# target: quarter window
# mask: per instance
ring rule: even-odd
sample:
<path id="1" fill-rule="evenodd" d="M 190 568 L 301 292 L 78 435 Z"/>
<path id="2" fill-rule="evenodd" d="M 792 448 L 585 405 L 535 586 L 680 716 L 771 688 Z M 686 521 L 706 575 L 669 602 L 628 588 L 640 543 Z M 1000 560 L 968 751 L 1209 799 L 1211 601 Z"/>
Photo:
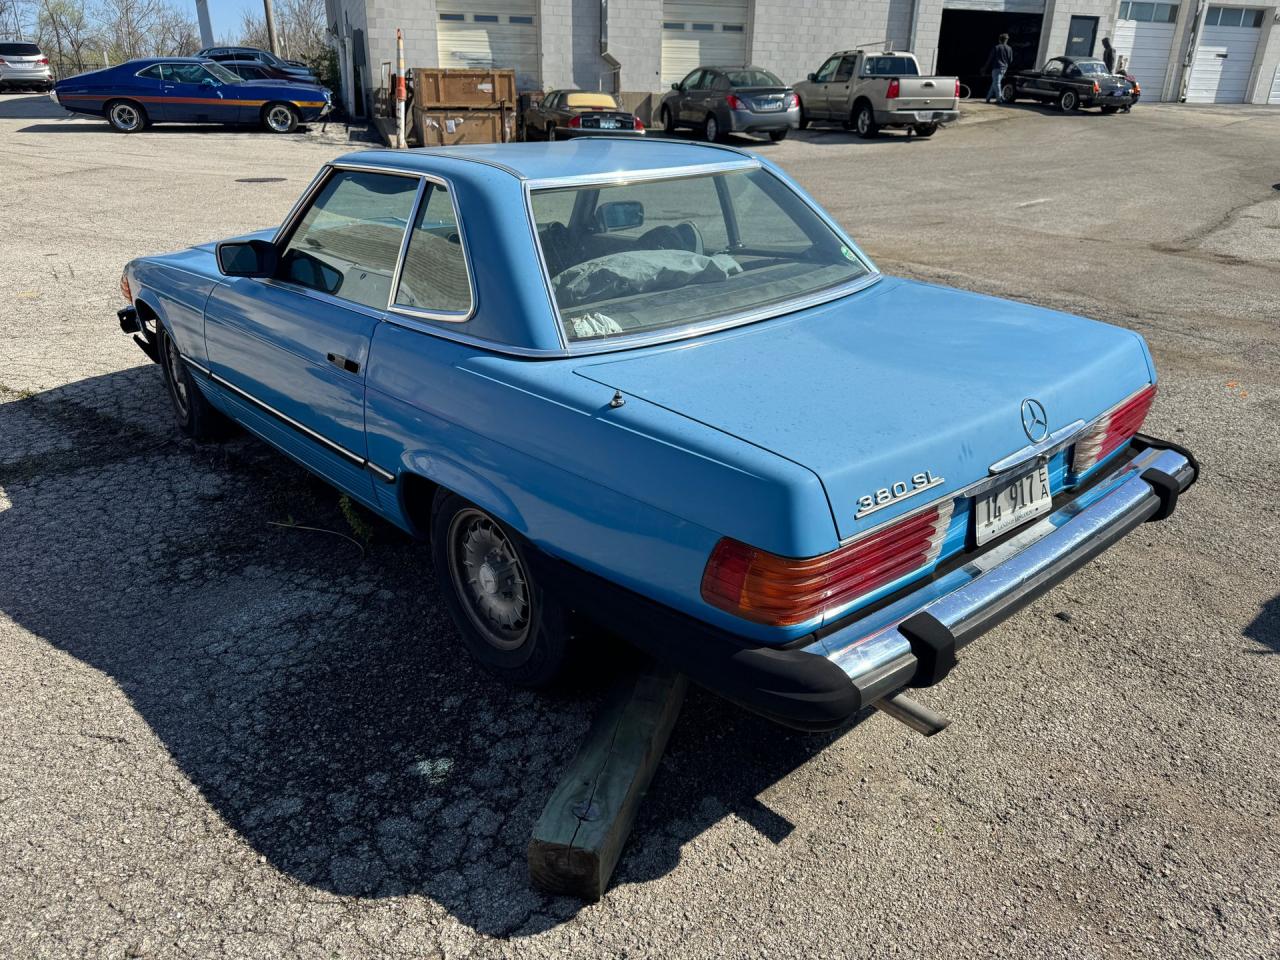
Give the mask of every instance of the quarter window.
<path id="1" fill-rule="evenodd" d="M 290 238 L 281 258 L 278 279 L 374 308 L 386 309 L 396 263 L 419 183 L 417 178 L 363 172 L 338 170 L 325 183 Z"/>
<path id="2" fill-rule="evenodd" d="M 400 278 L 395 301 L 397 305 L 438 314 L 466 315 L 471 307 L 471 293 L 462 241 L 449 192 L 443 185 L 428 184 L 428 192 L 415 220 Z"/>
<path id="3" fill-rule="evenodd" d="M 151 79 L 158 80 L 162 79 L 161 72 L 161 65 L 155 64 L 139 72 L 136 76 Z"/>

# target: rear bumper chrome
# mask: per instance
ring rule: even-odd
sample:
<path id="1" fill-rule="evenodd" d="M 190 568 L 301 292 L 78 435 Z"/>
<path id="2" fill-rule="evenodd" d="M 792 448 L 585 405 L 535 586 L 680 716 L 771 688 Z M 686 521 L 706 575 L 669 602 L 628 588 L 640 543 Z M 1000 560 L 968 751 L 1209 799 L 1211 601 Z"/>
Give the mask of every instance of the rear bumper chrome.
<path id="1" fill-rule="evenodd" d="M 959 650 L 1044 593 L 1146 521 L 1163 519 L 1171 514 L 1181 493 L 1197 480 L 1199 469 L 1193 454 L 1174 444 L 1138 435 L 1118 465 L 1061 506 L 983 553 L 976 553 L 873 612 L 820 631 L 784 648 L 763 645 L 707 624 L 545 554 L 537 554 L 540 579 L 562 596 L 573 598 L 573 607 L 710 689 L 755 712 L 792 727 L 813 730 L 837 728 L 858 711 L 907 687 L 933 685 L 948 674 Z"/>

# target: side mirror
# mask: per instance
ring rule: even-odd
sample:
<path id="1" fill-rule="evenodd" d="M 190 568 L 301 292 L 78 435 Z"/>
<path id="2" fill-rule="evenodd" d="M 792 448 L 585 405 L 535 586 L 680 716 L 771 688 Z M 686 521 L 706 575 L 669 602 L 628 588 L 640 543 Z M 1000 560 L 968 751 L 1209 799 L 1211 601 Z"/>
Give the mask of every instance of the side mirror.
<path id="1" fill-rule="evenodd" d="M 675 91 L 682 91 L 682 85 L 678 82 L 673 82 L 671 85 L 671 89 Z"/>
<path id="2" fill-rule="evenodd" d="M 816 82 L 817 78 L 817 74 L 812 72 L 807 74 L 807 78 L 808 82 Z"/>
<path id="3" fill-rule="evenodd" d="M 216 258 L 220 272 L 225 276 L 238 277 L 269 278 L 275 274 L 278 264 L 278 252 L 274 244 L 264 240 L 256 239 L 245 241 L 226 241 L 218 243 L 216 247 Z"/>
<path id="4" fill-rule="evenodd" d="M 595 221 L 598 232 L 605 232 L 635 228 L 643 225 L 645 221 L 644 206 L 640 201 L 619 201 L 600 204 L 595 210 Z"/>

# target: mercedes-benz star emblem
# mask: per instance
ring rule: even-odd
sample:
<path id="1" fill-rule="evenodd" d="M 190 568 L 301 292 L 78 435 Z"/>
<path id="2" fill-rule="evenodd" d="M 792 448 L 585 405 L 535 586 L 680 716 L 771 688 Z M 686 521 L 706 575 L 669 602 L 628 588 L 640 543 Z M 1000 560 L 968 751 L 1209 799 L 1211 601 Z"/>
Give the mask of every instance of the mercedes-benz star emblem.
<path id="1" fill-rule="evenodd" d="M 1032 398 L 1027 398 L 1022 402 L 1021 409 L 1022 424 L 1026 435 L 1033 443 L 1037 443 L 1045 438 L 1048 433 L 1048 418 L 1043 404 Z"/>

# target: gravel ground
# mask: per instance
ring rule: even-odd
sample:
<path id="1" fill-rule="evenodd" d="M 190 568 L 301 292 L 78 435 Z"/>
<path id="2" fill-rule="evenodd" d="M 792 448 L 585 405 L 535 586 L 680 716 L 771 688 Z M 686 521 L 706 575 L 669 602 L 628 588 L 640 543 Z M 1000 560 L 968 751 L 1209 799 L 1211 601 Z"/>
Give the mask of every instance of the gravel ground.
<path id="1" fill-rule="evenodd" d="M 424 551 L 375 520 L 347 523 L 334 492 L 252 439 L 198 449 L 174 435 L 158 373 L 114 326 L 124 261 L 277 223 L 322 162 L 349 148 L 338 131 L 289 138 L 172 127 L 125 138 L 92 121 L 63 119 L 43 97 L 0 97 L 0 438 L 0 955 L 16 957 L 931 957 L 1274 957 L 1279 950 L 1280 532 L 1274 479 L 1280 472 L 1280 165 L 1280 112 L 1143 105 L 1130 116 L 1060 116 L 1030 107 L 980 108 L 929 142 L 894 136 L 863 143 L 838 130 L 811 131 L 767 149 L 847 225 L 885 269 L 1097 316 L 1143 332 L 1164 377 L 1149 429 L 1191 446 L 1205 474 L 1170 522 L 1146 527 L 965 652 L 961 669 L 922 698 L 955 719 L 944 735 L 926 740 L 876 713 L 836 736 L 791 735 L 701 692 L 692 693 L 608 895 L 590 908 L 530 892 L 523 852 L 533 821 L 591 717 L 618 657 L 605 650 L 577 682 L 547 696 L 502 689 L 459 657 Z"/>

